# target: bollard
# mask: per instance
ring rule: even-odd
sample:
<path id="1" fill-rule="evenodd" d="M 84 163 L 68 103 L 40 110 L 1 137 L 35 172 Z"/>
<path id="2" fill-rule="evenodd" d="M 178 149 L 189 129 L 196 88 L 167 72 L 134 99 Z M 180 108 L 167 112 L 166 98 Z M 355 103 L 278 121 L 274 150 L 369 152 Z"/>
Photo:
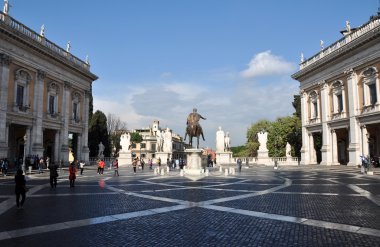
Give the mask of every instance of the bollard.
<path id="1" fill-rule="evenodd" d="M 219 172 L 222 172 L 222 166 L 219 167 Z"/>
<path id="2" fill-rule="evenodd" d="M 33 173 L 32 172 L 32 166 L 28 166 L 29 174 Z"/>
<path id="3" fill-rule="evenodd" d="M 184 176 L 184 172 L 181 168 L 180 172 L 180 176 Z"/>
<path id="4" fill-rule="evenodd" d="M 157 169 L 158 168 L 154 168 L 154 175 L 157 175 L 158 174 Z"/>
<path id="5" fill-rule="evenodd" d="M 170 170 L 170 169 L 167 165 L 167 170 L 166 168 L 167 172 L 168 174 Z"/>
<path id="6" fill-rule="evenodd" d="M 206 169 L 205 176 L 209 176 L 209 171 L 210 170 Z"/>
<path id="7" fill-rule="evenodd" d="M 228 176 L 229 172 L 228 174 L 228 169 L 226 167 L 225 172 L 225 176 Z"/>
<path id="8" fill-rule="evenodd" d="M 161 175 L 165 175 L 165 171 L 163 167 L 161 170 Z"/>
<path id="9" fill-rule="evenodd" d="M 235 175 L 235 168 L 231 168 L 231 174 L 234 175 Z"/>

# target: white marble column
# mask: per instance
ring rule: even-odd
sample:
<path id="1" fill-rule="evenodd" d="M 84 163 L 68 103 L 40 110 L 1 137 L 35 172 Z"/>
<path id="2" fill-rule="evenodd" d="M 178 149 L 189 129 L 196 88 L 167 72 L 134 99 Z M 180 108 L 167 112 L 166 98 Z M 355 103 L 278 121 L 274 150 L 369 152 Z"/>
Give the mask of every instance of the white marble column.
<path id="1" fill-rule="evenodd" d="M 302 120 L 301 118 L 302 126 L 302 141 L 301 156 L 301 160 L 300 164 L 302 165 L 306 165 L 310 164 L 310 158 L 309 139 L 309 134 L 306 127 L 307 122 L 309 114 L 308 115 L 307 95 L 303 90 L 300 92 L 301 104 L 301 113 Z"/>
<path id="2" fill-rule="evenodd" d="M 331 147 L 331 135 L 328 124 L 327 123 L 328 119 L 330 102 L 329 93 L 329 88 L 327 83 L 323 81 L 321 88 L 321 111 L 322 133 L 322 141 L 321 154 L 322 156 L 321 165 L 331 165 L 332 160 Z"/>
<path id="3" fill-rule="evenodd" d="M 69 133 L 68 130 L 68 126 L 70 119 L 71 113 L 70 115 L 69 109 L 70 111 L 70 93 L 71 85 L 69 82 L 65 82 L 63 94 L 62 109 L 62 119 L 63 124 L 61 128 L 61 156 L 60 158 L 65 162 L 69 161 L 69 154 L 68 137 Z"/>
<path id="4" fill-rule="evenodd" d="M 332 150 L 332 163 L 333 165 L 337 165 L 339 164 L 338 159 L 338 150 L 337 137 L 336 132 L 333 128 L 333 130 L 331 130 L 332 144 L 331 143 Z"/>
<path id="5" fill-rule="evenodd" d="M 309 149 L 310 160 L 310 164 L 316 164 L 316 152 L 314 146 L 314 138 L 312 133 L 309 133 Z"/>
<path id="6" fill-rule="evenodd" d="M 8 55 L 0 53 L 0 157 L 7 157 L 8 153 L 8 144 L 7 146 L 8 140 L 8 135 L 7 131 L 9 131 L 9 130 L 6 126 L 7 115 L 8 97 L 9 74 L 9 70 L 10 58 Z"/>
<path id="7" fill-rule="evenodd" d="M 37 72 L 37 76 L 34 87 L 33 108 L 33 112 L 34 122 L 32 132 L 32 150 L 33 154 L 41 156 L 43 156 L 43 150 L 44 152 L 43 143 L 43 134 L 42 121 L 43 117 L 44 89 L 44 84 L 45 72 L 38 70 Z"/>
<path id="8" fill-rule="evenodd" d="M 356 111 L 359 107 L 358 93 L 357 82 L 357 75 L 352 69 L 344 72 L 347 74 L 347 88 L 349 97 L 348 98 L 348 114 L 350 123 L 349 130 L 349 138 L 350 142 L 347 150 L 349 155 L 349 159 L 348 166 L 356 166 L 361 163 L 360 160 L 360 151 L 359 138 L 360 128 L 358 120 L 356 118 Z"/>

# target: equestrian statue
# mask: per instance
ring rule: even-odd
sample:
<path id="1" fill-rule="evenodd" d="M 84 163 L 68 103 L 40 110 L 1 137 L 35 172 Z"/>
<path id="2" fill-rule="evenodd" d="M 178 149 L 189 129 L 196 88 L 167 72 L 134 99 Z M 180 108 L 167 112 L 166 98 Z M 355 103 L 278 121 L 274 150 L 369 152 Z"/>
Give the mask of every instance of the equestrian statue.
<path id="1" fill-rule="evenodd" d="M 189 135 L 189 145 L 192 146 L 192 139 L 193 137 L 197 137 L 197 146 L 195 147 L 199 148 L 199 136 L 201 135 L 204 141 L 206 141 L 205 140 L 202 128 L 199 123 L 199 120 L 202 119 L 207 120 L 198 113 L 196 108 L 194 108 L 192 113 L 189 114 L 187 118 L 187 125 L 186 132 L 184 140 L 186 140 L 187 135 Z"/>

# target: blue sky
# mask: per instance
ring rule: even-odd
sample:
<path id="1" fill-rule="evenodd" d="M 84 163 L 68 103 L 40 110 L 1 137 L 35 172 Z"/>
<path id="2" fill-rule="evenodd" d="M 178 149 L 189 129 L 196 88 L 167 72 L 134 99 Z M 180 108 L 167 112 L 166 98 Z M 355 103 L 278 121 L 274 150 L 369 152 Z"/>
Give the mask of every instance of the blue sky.
<path id="1" fill-rule="evenodd" d="M 215 136 L 219 125 L 230 134 L 232 147 L 246 143 L 246 131 L 251 124 L 260 119 L 274 120 L 278 117 L 290 115 L 294 112 L 291 104 L 294 94 L 298 93 L 298 83 L 289 76 L 297 71 L 301 52 L 308 58 L 318 52 L 321 39 L 327 46 L 342 37 L 339 31 L 344 29 L 346 20 L 350 21 L 352 27 L 356 27 L 368 21 L 370 16 L 375 14 L 379 5 L 378 0 L 320 0 L 316 1 L 298 0 L 117 0 L 110 1 L 92 0 L 10 0 L 11 6 L 10 15 L 36 31 L 44 24 L 46 38 L 65 48 L 67 41 L 71 41 L 71 52 L 83 60 L 89 55 L 92 72 L 100 77 L 93 85 L 94 109 L 117 115 L 126 122 L 129 129 L 147 127 L 156 119 L 160 121 L 161 127 L 168 127 L 183 137 L 187 115 L 195 106 L 206 119 L 201 121 L 206 139 L 201 145 L 215 148 Z"/>

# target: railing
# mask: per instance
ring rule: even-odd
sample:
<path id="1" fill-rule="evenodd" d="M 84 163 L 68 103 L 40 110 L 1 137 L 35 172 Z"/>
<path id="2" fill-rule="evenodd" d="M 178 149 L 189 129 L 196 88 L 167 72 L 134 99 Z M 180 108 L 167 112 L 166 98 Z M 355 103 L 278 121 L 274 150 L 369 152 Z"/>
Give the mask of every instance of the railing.
<path id="1" fill-rule="evenodd" d="M 371 105 L 363 106 L 361 113 L 363 114 L 372 112 L 376 112 L 379 111 L 379 104 L 373 104 L 375 105 Z"/>
<path id="2" fill-rule="evenodd" d="M 380 19 L 376 18 L 368 22 L 349 34 L 334 43 L 300 64 L 300 68 L 301 70 L 305 68 L 319 60 L 351 42 L 375 29 L 376 28 L 380 27 Z"/>
<path id="3" fill-rule="evenodd" d="M 35 41 L 43 45 L 48 49 L 57 55 L 70 61 L 81 68 L 88 70 L 90 69 L 90 65 L 65 50 L 54 43 L 45 38 L 23 24 L 17 21 L 8 15 L 7 15 L 0 11 L 0 23 L 9 27 Z"/>
<path id="4" fill-rule="evenodd" d="M 339 112 L 337 113 L 333 113 L 331 117 L 331 120 L 335 120 L 345 118 L 347 117 L 347 114 L 344 112 Z"/>
<path id="5" fill-rule="evenodd" d="M 312 124 L 316 124 L 320 123 L 320 118 L 311 118 L 311 120 L 310 118 L 308 122 L 307 120 L 307 124 L 310 124 L 308 125 Z"/>

